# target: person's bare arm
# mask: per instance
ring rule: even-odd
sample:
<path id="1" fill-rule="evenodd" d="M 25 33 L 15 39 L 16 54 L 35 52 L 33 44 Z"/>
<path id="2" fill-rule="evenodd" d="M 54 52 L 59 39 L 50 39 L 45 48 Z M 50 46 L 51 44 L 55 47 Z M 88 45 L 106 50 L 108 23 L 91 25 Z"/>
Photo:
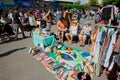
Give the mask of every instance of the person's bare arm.
<path id="1" fill-rule="evenodd" d="M 50 9 L 45 16 L 44 19 L 45 21 L 49 15 L 51 11 Z"/>

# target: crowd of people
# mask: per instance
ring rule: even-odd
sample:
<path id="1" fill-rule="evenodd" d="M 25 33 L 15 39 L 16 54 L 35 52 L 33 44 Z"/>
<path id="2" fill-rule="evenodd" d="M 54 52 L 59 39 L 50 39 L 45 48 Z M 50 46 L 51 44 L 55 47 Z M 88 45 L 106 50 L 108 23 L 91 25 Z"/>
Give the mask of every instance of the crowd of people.
<path id="1" fill-rule="evenodd" d="M 73 12 L 74 11 L 68 10 L 58 10 L 54 11 L 50 10 L 38 10 L 40 9 L 34 10 L 35 9 L 30 10 L 26 10 L 16 7 L 15 8 L 6 10 L 8 12 L 4 14 L 2 9 L 1 10 L 0 15 L 1 19 L 0 20 L 1 24 L 5 24 L 3 25 L 8 27 L 7 28 L 5 27 L 5 32 L 8 32 L 10 35 L 15 33 L 12 30 L 13 27 L 16 28 L 15 26 L 18 26 L 19 23 L 21 25 L 19 26 L 23 34 L 23 37 L 25 37 L 24 33 L 24 29 L 30 30 L 30 31 L 35 27 L 39 25 L 40 30 L 41 29 L 45 29 L 49 31 L 51 31 L 51 25 L 54 23 L 56 23 L 58 28 L 58 38 L 60 38 L 59 41 L 61 43 L 63 43 L 63 38 L 65 33 L 65 36 L 70 44 L 72 44 L 73 37 L 77 35 L 78 35 L 80 41 L 80 45 L 83 46 L 85 45 L 85 42 L 87 38 L 90 38 L 91 32 L 91 23 L 92 22 L 88 21 L 83 25 L 85 25 L 80 33 L 79 31 L 78 33 L 80 25 L 80 20 L 84 19 L 88 19 L 94 17 L 95 17 L 95 23 L 96 23 L 100 22 L 101 18 L 101 9 L 99 8 L 94 11 L 92 10 L 89 12 L 81 11 L 77 10 Z M 16 38 L 17 38 L 18 31 L 18 27 L 15 32 Z M 69 39 L 68 35 L 71 37 Z M 7 30 L 8 28 L 10 30 Z M 4 15 L 3 17 L 3 13 Z M 67 33 L 71 33 L 69 34 Z M 37 2 L 36 3 L 37 5 Z M 75 26 L 77 27 L 74 27 Z"/>
<path id="2" fill-rule="evenodd" d="M 74 38 L 74 36 L 78 36 L 79 42 L 80 40 L 80 45 L 83 46 L 85 45 L 86 39 L 90 38 L 91 32 L 92 31 L 91 27 L 91 23 L 92 22 L 88 21 L 84 24 L 84 27 L 82 26 L 83 27 L 81 32 L 79 32 L 80 27 L 81 27 L 79 23 L 80 23 L 80 20 L 84 19 L 88 19 L 94 17 L 95 17 L 95 23 L 96 23 L 100 22 L 101 16 L 101 12 L 100 8 L 99 8 L 94 11 L 92 9 L 88 14 L 88 12 L 76 10 L 77 11 L 65 10 L 58 10 L 54 11 L 50 10 L 38 10 L 40 9 L 34 10 L 35 9 L 29 10 L 25 10 L 18 7 L 14 7 L 16 8 L 6 10 L 8 11 L 4 14 L 4 13 L 2 9 L 1 10 L 0 15 L 1 19 L 0 20 L 1 24 L 4 24 L 4 31 L 2 32 L 6 32 L 13 36 L 15 34 L 16 41 L 17 39 L 17 37 L 19 28 L 21 29 L 23 37 L 25 37 L 24 30 L 28 30 L 32 31 L 34 29 L 32 28 L 39 27 L 41 29 L 46 29 L 47 31 L 51 31 L 51 25 L 55 23 L 56 25 L 57 23 L 58 30 L 58 34 L 59 42 L 62 43 L 64 42 L 64 37 L 66 37 L 70 45 L 72 42 Z M 13 27 L 15 31 L 13 33 Z M 5 15 L 3 17 L 3 14 Z M 31 32 L 30 33 L 31 35 Z"/>

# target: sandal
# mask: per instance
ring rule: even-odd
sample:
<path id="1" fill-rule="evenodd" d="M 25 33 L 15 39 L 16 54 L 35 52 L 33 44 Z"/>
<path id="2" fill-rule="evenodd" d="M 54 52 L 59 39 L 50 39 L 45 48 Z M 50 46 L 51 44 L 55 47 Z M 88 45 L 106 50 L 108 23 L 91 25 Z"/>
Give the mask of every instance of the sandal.
<path id="1" fill-rule="evenodd" d="M 82 45 L 81 41 L 79 45 L 82 46 Z"/>

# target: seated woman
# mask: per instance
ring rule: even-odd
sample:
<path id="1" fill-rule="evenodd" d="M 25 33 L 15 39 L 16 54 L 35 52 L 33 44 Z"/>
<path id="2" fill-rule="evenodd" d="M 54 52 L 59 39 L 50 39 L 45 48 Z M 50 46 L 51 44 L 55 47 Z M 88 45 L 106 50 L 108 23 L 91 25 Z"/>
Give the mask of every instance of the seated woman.
<path id="1" fill-rule="evenodd" d="M 89 38 L 90 38 L 91 32 L 92 31 L 91 27 L 91 23 L 92 22 L 89 21 L 85 22 L 85 25 L 82 29 L 82 30 L 79 35 L 80 45 L 80 46 L 84 47 L 85 45 L 86 40 Z"/>
<path id="2" fill-rule="evenodd" d="M 74 20 L 72 25 L 70 27 L 70 33 L 66 33 L 65 35 L 70 45 L 71 43 L 72 45 L 72 41 L 75 35 L 76 36 L 77 36 L 78 30 L 78 21 L 76 20 Z"/>
<path id="3" fill-rule="evenodd" d="M 62 17 L 61 17 L 57 24 L 58 28 L 58 33 L 59 43 L 63 43 L 63 40 L 64 34 L 67 30 L 68 25 L 64 18 Z"/>

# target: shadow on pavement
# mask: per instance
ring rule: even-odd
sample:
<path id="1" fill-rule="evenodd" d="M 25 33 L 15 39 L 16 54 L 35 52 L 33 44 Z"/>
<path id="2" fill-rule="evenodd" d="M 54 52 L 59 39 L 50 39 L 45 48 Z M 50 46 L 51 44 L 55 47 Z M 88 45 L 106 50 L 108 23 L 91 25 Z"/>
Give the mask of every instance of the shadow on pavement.
<path id="1" fill-rule="evenodd" d="M 25 47 L 22 48 L 14 49 L 4 53 L 0 54 L 0 57 L 4 57 L 9 55 L 19 50 L 22 50 L 27 48 Z"/>

